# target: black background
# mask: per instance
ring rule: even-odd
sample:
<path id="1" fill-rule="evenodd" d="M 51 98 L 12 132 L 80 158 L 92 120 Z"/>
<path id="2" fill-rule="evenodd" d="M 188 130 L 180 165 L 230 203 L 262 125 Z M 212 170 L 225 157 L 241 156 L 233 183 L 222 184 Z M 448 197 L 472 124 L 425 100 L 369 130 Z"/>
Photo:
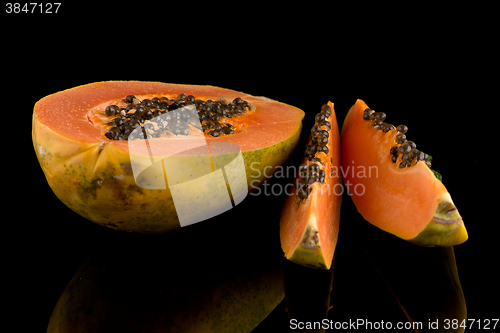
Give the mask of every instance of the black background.
<path id="1" fill-rule="evenodd" d="M 250 15 L 237 9 L 221 12 L 217 8 L 182 11 L 188 20 L 161 20 L 161 11 L 147 5 L 121 14 L 89 8 L 73 8 L 68 6 L 58 17 L 10 15 L 2 33 L 3 73 L 2 117 L 14 116 L 3 139 L 9 142 L 3 158 L 5 201 L 3 268 L 10 319 L 20 323 L 19 331 L 44 332 L 59 295 L 87 254 L 114 236 L 114 232 L 86 221 L 59 201 L 49 187 L 34 153 L 30 134 L 33 105 L 46 95 L 78 85 L 105 80 L 143 80 L 219 86 L 271 98 L 303 109 L 306 113 L 303 134 L 292 163 L 296 163 L 302 153 L 305 138 L 321 105 L 329 100 L 334 102 L 339 127 L 356 98 L 361 98 L 373 109 L 386 112 L 390 123 L 408 125 L 408 137 L 421 149 L 434 157 L 433 167 L 443 175 L 443 181 L 464 219 L 469 235 L 468 242 L 455 247 L 458 268 L 470 319 L 499 318 L 497 300 L 500 296 L 497 279 L 498 229 L 494 203 L 497 141 L 488 136 L 496 132 L 497 114 L 494 68 L 488 62 L 492 51 L 483 34 L 489 27 L 463 21 L 458 27 L 453 19 L 442 22 L 439 14 L 425 16 L 409 22 L 395 18 L 385 22 L 367 20 L 352 13 L 315 11 L 291 17 L 262 10 Z M 348 227 L 341 222 L 337 251 L 330 317 L 336 322 L 364 318 L 396 322 L 407 320 L 397 302 L 368 260 Z M 267 218 L 273 231 L 279 221 L 280 198 L 248 197 L 241 206 L 214 219 Z M 258 327 L 262 331 L 287 332 L 288 320 L 284 302 Z M 180 10 L 170 8 L 164 13 L 175 16 Z M 344 24 L 339 18 L 352 17 Z M 304 23 L 305 16 L 312 24 Z"/>

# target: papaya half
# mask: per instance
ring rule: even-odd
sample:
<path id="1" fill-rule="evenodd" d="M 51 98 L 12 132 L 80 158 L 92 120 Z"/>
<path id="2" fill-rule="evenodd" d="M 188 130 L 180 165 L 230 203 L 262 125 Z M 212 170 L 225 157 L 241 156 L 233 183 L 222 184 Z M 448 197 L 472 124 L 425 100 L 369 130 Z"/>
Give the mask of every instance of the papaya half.
<path id="1" fill-rule="evenodd" d="M 340 167 L 340 142 L 338 126 L 332 102 L 328 102 L 315 117 L 315 124 L 312 128 L 305 151 L 305 155 L 299 167 L 293 188 L 286 198 L 282 208 L 280 220 L 280 233 L 281 245 L 287 259 L 301 265 L 328 270 L 331 266 L 339 231 L 340 209 L 342 197 L 342 178 L 338 171 Z"/>
<path id="2" fill-rule="evenodd" d="M 215 216 L 235 206 L 290 156 L 299 139 L 304 112 L 298 108 L 263 97 L 258 97 L 227 89 L 217 87 L 134 81 L 108 81 L 83 85 L 47 96 L 35 104 L 33 115 L 32 136 L 35 152 L 51 189 L 64 204 L 82 216 L 98 224 L 114 229 L 142 233 L 162 233 Z"/>
<path id="3" fill-rule="evenodd" d="M 47 333 L 120 332 L 182 332 L 249 333 L 262 322 L 284 298 L 283 280 L 281 266 L 281 251 L 271 232 L 262 236 L 262 229 L 248 226 L 244 232 L 238 232 L 233 228 L 221 227 L 199 228 L 195 225 L 190 228 L 182 228 L 160 235 L 124 234 L 129 236 L 96 249 L 77 271 L 66 286 L 55 306 L 48 324 Z M 228 248 L 237 250 L 237 255 L 228 255 Z M 259 244 L 255 247 L 255 239 L 259 239 Z"/>
<path id="4" fill-rule="evenodd" d="M 408 128 L 404 125 L 394 126 L 385 121 L 386 113 L 372 111 L 364 101 L 358 99 L 349 111 L 344 121 L 341 134 L 342 160 L 342 173 L 345 185 L 359 213 L 369 222 L 377 227 L 398 237 L 421 246 L 451 246 L 460 244 L 467 240 L 468 235 L 462 219 L 439 175 L 431 169 L 431 160 L 429 156 L 416 148 L 416 144 L 406 138 Z"/>

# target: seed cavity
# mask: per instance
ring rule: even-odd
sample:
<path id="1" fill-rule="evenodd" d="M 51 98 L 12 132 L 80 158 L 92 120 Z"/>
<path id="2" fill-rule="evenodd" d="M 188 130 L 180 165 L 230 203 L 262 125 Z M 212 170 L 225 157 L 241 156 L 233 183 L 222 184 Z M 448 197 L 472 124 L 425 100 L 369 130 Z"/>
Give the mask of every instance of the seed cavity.
<path id="1" fill-rule="evenodd" d="M 106 124 L 112 127 L 104 134 L 109 140 L 117 140 L 143 139 L 147 136 L 152 137 L 158 137 L 176 135 L 188 135 L 194 129 L 200 130 L 213 137 L 234 134 L 235 130 L 234 126 L 220 121 L 221 119 L 237 117 L 250 110 L 254 110 L 254 106 L 239 97 L 229 103 L 223 98 L 214 101 L 209 99 L 205 101 L 197 99 L 192 95 L 180 94 L 176 98 L 170 99 L 166 97 L 156 97 L 141 100 L 133 95 L 126 96 L 123 101 L 129 105 L 121 108 L 116 105 L 105 106 L 104 114 L 108 117 L 114 117 Z M 132 131 L 139 126 L 143 127 L 143 131 Z M 131 138 L 130 133 L 134 133 Z"/>
<path id="2" fill-rule="evenodd" d="M 301 246 L 307 249 L 318 249 L 321 247 L 319 243 L 319 235 L 318 237 L 319 231 L 315 230 L 308 226 L 306 230 L 300 243 Z"/>
<path id="3" fill-rule="evenodd" d="M 377 112 L 367 107 L 363 112 L 363 119 L 367 121 L 371 121 L 372 127 L 376 130 L 380 130 L 385 133 L 396 130 L 396 134 L 394 138 L 395 145 L 390 148 L 389 155 L 391 162 L 397 164 L 398 168 L 402 169 L 416 164 L 417 162 L 422 161 L 430 168 L 432 163 L 428 159 L 428 155 L 416 149 L 416 144 L 412 141 L 408 141 L 405 133 L 408 131 L 408 127 L 402 124 L 396 127 L 388 123 L 383 122 L 386 118 L 386 114 L 382 112 Z"/>
<path id="4" fill-rule="evenodd" d="M 315 123 L 311 130 L 311 137 L 310 141 L 306 146 L 304 156 L 307 157 L 307 163 L 299 165 L 299 177 L 296 184 L 297 194 L 300 202 L 308 197 L 312 190 L 311 185 L 317 182 L 324 184 L 326 180 L 326 175 L 325 168 L 329 167 L 323 164 L 320 153 L 324 153 L 326 156 L 329 152 L 328 144 L 330 134 L 331 124 L 328 119 L 332 112 L 332 111 L 329 105 L 326 104 L 321 107 L 321 111 L 315 116 Z M 330 161 L 333 165 L 333 160 L 331 156 Z M 330 173 L 332 172 L 332 168 L 330 165 Z"/>

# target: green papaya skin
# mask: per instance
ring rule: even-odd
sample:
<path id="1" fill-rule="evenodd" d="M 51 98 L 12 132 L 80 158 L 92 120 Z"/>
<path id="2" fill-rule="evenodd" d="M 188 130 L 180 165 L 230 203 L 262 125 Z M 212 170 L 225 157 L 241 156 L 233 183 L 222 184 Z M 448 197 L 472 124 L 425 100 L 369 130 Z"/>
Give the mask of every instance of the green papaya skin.
<path id="1" fill-rule="evenodd" d="M 426 227 L 417 237 L 407 240 L 410 242 L 422 246 L 442 246 L 444 247 L 458 245 L 464 242 L 468 239 L 468 234 L 463 222 L 462 218 L 457 208 L 454 204 L 449 193 L 445 193 L 441 198 L 437 206 L 436 211 L 432 219 Z"/>
<path id="2" fill-rule="evenodd" d="M 281 250 L 278 244 L 258 230 L 246 230 L 245 235 L 220 227 L 202 229 L 194 226 L 156 237 L 138 238 L 127 236 L 127 241 L 99 250 L 81 266 L 63 292 L 53 311 L 48 327 L 47 333 L 114 332 L 191 332 L 244 333 L 251 332 L 284 298 L 283 281 L 281 269 Z M 258 247 L 252 246 L 257 238 L 259 242 Z"/>
<path id="3" fill-rule="evenodd" d="M 377 228 L 366 221 L 356 212 L 351 200 L 347 199 L 345 211 L 349 211 L 346 219 L 370 260 L 398 301 L 410 322 L 417 323 L 422 323 L 421 327 L 415 327 L 415 332 L 464 332 L 463 326 L 452 330 L 450 323 L 455 319 L 461 324 L 467 317 L 467 312 L 465 300 L 459 278 L 453 247 L 423 247 L 407 242 Z M 437 323 L 439 327 L 431 326 L 430 323 Z"/>

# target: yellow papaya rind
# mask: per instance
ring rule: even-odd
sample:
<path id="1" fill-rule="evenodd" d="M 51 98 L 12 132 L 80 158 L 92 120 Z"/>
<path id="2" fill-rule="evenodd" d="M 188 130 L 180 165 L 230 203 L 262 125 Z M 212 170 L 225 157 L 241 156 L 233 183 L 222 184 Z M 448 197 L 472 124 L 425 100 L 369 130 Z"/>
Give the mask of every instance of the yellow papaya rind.
<path id="1" fill-rule="evenodd" d="M 287 258 L 289 260 L 297 264 L 308 267 L 328 270 L 331 266 L 331 262 L 327 265 L 323 256 L 321 249 L 309 249 L 305 248 L 301 245 L 298 245 L 296 249 L 293 253 L 291 257 Z"/>
<path id="2" fill-rule="evenodd" d="M 463 222 L 463 220 L 452 200 L 450 194 L 447 192 L 441 196 L 440 200 L 437 206 L 436 212 L 431 220 L 427 225 L 415 238 L 406 240 L 417 245 L 428 247 L 440 246 L 445 247 L 457 245 L 464 243 L 468 238 L 468 234 Z"/>

